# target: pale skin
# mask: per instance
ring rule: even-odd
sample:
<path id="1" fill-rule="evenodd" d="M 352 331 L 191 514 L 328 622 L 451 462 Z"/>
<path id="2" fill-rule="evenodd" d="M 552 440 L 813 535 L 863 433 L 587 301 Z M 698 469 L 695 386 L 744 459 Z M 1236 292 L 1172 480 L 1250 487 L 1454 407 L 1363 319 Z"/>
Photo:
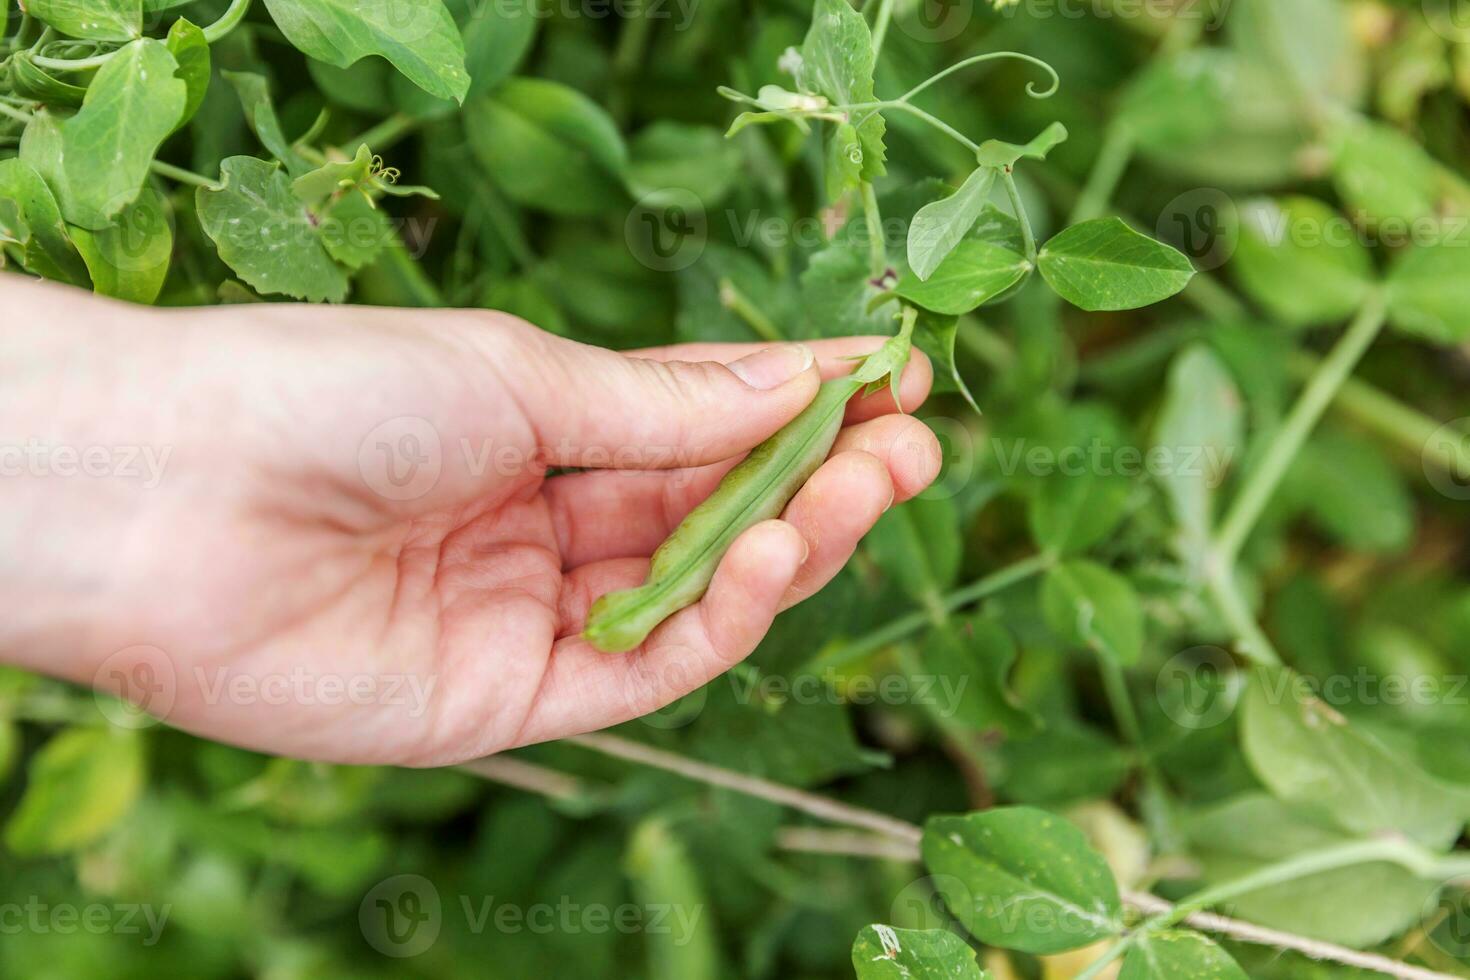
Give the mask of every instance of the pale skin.
<path id="1" fill-rule="evenodd" d="M 749 656 L 778 612 L 825 586 L 887 506 L 917 494 L 939 473 L 940 447 L 924 424 L 897 411 L 887 391 L 853 401 L 832 455 L 781 515 L 744 533 L 723 560 L 705 598 L 664 622 L 638 650 L 609 656 L 579 638 L 590 603 L 605 592 L 641 583 L 650 553 L 739 457 L 801 411 L 821 383 L 882 343 L 876 336 L 786 346 L 690 345 L 620 354 L 559 339 L 507 315 L 481 311 L 409 311 L 277 304 L 166 311 L 127 306 L 6 274 L 0 287 L 0 573 L 9 607 L 0 628 L 0 661 L 118 692 L 143 663 L 169 694 L 147 705 L 173 727 L 264 752 L 343 763 L 442 765 L 625 722 L 674 701 Z M 932 368 L 917 351 L 899 386 L 907 412 L 927 396 Z M 91 460 L 88 474 L 65 449 Z M 546 476 L 546 466 L 582 471 Z"/>

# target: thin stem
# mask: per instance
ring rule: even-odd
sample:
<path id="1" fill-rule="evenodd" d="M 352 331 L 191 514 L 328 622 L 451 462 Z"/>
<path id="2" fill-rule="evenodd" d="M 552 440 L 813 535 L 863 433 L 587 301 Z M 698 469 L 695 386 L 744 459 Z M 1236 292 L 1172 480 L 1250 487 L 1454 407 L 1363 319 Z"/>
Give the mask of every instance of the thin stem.
<path id="1" fill-rule="evenodd" d="M 99 67 L 111 59 L 116 50 L 80 59 L 60 59 L 39 55 L 30 55 L 29 60 L 38 67 L 59 71 L 81 71 Z"/>
<path id="2" fill-rule="evenodd" d="M 864 181 L 861 186 L 861 198 L 869 241 L 870 259 L 870 275 L 876 279 L 886 274 L 888 267 L 886 241 L 880 212 L 874 188 L 870 182 Z"/>
<path id="3" fill-rule="evenodd" d="M 1037 261 L 1037 246 L 1030 220 L 1017 188 L 1011 168 L 1005 168 L 1001 175 L 1017 219 L 1020 224 L 1024 249 L 1027 260 L 1034 266 Z"/>
<path id="4" fill-rule="evenodd" d="M 1016 354 L 1011 345 L 1003 338 L 971 316 L 962 316 L 958 322 L 957 340 L 976 358 L 997 371 L 1007 371 L 1015 365 Z"/>
<path id="5" fill-rule="evenodd" d="M 1007 51 L 983 53 L 963 59 L 936 73 L 909 90 L 896 101 L 904 104 L 921 92 L 950 75 L 979 63 L 1001 59 L 1015 59 L 1038 66 L 1049 76 L 1051 83 L 1048 89 L 1038 90 L 1033 81 L 1027 84 L 1027 93 L 1036 98 L 1050 98 L 1060 87 L 1060 76 L 1050 64 L 1037 58 L 1019 52 Z"/>
<path id="6" fill-rule="evenodd" d="M 919 118 L 964 146 L 972 153 L 978 153 L 979 145 L 943 121 L 918 107 L 904 101 L 897 101 L 885 104 L 885 107 L 897 109 Z"/>
<path id="7" fill-rule="evenodd" d="M 900 641 L 931 623 L 931 612 L 927 609 L 913 612 L 897 618 L 836 650 L 831 655 L 815 657 L 801 668 L 799 672 L 810 673 L 855 662 L 888 645 Z M 946 612 L 952 612 L 1008 588 L 1040 573 L 1055 563 L 1054 555 L 1043 553 L 1013 563 L 943 596 L 941 601 Z"/>
<path id="8" fill-rule="evenodd" d="M 1383 326 L 1386 314 L 1383 297 L 1376 292 L 1366 302 L 1356 318 L 1304 388 L 1259 465 L 1251 472 L 1233 502 L 1215 538 L 1212 558 L 1221 569 L 1231 569 L 1246 538 L 1254 527 L 1287 470 L 1325 410 Z"/>
<path id="9" fill-rule="evenodd" d="M 354 138 L 343 142 L 341 146 L 355 150 L 359 146 L 365 144 L 376 153 L 388 148 L 412 133 L 421 125 L 421 120 L 396 112 Z"/>
<path id="10" fill-rule="evenodd" d="M 0 101 L 0 114 L 16 121 L 27 124 L 33 119 L 32 115 L 10 106 Z"/>
<path id="11" fill-rule="evenodd" d="M 1237 651 L 1256 663 L 1276 665 L 1282 662 L 1279 653 L 1261 628 L 1235 581 L 1233 567 L 1218 566 L 1206 577 L 1206 584 L 1222 616 L 1237 638 Z"/>
<path id="12" fill-rule="evenodd" d="M 1106 952 L 1080 973 L 1076 974 L 1074 980 L 1091 980 L 1128 951 L 1136 941 L 1136 934 L 1127 936 L 1112 944 Z"/>
<path id="13" fill-rule="evenodd" d="M 214 22 L 202 29 L 207 43 L 213 44 L 228 34 L 242 21 L 250 6 L 252 0 L 232 0 L 230 7 Z"/>
<path id="14" fill-rule="evenodd" d="M 891 17 L 893 4 L 893 0 L 880 0 L 872 31 L 872 38 L 871 42 L 874 58 L 880 53 L 884 42 Z"/>
<path id="15" fill-rule="evenodd" d="M 1123 123 L 1115 121 L 1108 126 L 1086 184 L 1076 202 L 1068 224 L 1074 224 L 1098 217 L 1107 207 L 1133 155 L 1135 140 L 1130 129 Z"/>
<path id="16" fill-rule="evenodd" d="M 739 290 L 729 278 L 721 278 L 718 286 L 720 302 L 749 326 L 761 339 L 774 343 L 782 342 L 786 339 L 777 325 Z"/>
<path id="17" fill-rule="evenodd" d="M 177 182 L 213 190 L 218 190 L 220 186 L 219 182 L 190 171 L 154 159 L 149 167 L 154 173 Z"/>

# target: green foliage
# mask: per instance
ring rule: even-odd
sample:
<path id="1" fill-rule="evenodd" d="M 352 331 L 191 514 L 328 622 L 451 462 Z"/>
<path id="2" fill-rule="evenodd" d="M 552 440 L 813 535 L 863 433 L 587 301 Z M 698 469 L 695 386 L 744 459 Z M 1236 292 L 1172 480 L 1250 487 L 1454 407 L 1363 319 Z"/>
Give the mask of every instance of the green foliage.
<path id="1" fill-rule="evenodd" d="M 1195 273 L 1187 258 L 1172 248 L 1136 232 L 1119 218 L 1105 218 L 1079 224 L 1060 233 L 1045 244 L 1039 255 L 1039 267 L 1047 282 L 1065 299 L 1084 310 L 1097 311 L 1133 309 L 1158 302 L 1183 290 Z"/>
<path id="2" fill-rule="evenodd" d="M 853 944 L 852 961 L 858 980 L 984 980 L 989 975 L 978 967 L 973 951 L 958 937 L 946 931 L 898 929 L 882 925 L 871 925 L 862 930 Z"/>

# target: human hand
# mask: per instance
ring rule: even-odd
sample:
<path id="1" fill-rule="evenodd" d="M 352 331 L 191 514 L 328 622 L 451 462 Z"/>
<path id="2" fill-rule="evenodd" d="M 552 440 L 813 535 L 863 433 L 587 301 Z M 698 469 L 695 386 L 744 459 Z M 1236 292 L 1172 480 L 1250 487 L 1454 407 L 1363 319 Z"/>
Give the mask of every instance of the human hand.
<path id="1" fill-rule="evenodd" d="M 42 446 L 142 447 L 166 462 L 156 481 L 27 474 L 4 482 L 8 570 L 25 611 L 0 634 L 0 653 L 11 662 L 119 691 L 133 676 L 154 678 L 162 695 L 148 705 L 173 725 L 211 738 L 278 754 L 340 762 L 440 765 L 619 723 L 659 708 L 716 676 L 752 652 L 777 613 L 829 582 L 888 504 L 915 495 L 938 474 L 939 445 L 923 423 L 896 413 L 888 391 L 853 401 L 831 457 L 777 519 L 749 529 L 730 549 L 703 600 L 666 621 L 640 649 L 614 656 L 593 651 L 578 635 L 594 598 L 642 582 L 648 556 L 739 456 L 795 416 L 814 396 L 821 376 L 840 374 L 882 338 L 855 338 L 803 346 L 691 345 L 622 355 L 560 339 L 500 313 L 256 305 L 182 311 L 136 309 L 11 279 L 0 290 L 36 335 L 8 328 L 0 352 L 18 398 L 3 410 L 10 430 L 34 434 Z M 928 362 L 916 352 L 899 388 L 906 411 L 923 401 L 932 378 Z M 547 478 L 547 466 L 588 469 Z"/>

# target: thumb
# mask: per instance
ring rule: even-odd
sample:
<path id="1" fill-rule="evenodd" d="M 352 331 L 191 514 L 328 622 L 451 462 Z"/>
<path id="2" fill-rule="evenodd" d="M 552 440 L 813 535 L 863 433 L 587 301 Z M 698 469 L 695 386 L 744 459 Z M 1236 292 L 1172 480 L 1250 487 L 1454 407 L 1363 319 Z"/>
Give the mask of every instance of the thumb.
<path id="1" fill-rule="evenodd" d="M 664 361 L 633 357 L 537 332 L 528 342 L 524 367 L 507 380 L 536 435 L 538 446 L 549 465 L 629 469 L 652 469 L 705 465 L 747 451 L 791 420 L 813 399 L 821 382 L 813 351 L 803 344 L 783 344 L 760 350 L 732 363 Z"/>

